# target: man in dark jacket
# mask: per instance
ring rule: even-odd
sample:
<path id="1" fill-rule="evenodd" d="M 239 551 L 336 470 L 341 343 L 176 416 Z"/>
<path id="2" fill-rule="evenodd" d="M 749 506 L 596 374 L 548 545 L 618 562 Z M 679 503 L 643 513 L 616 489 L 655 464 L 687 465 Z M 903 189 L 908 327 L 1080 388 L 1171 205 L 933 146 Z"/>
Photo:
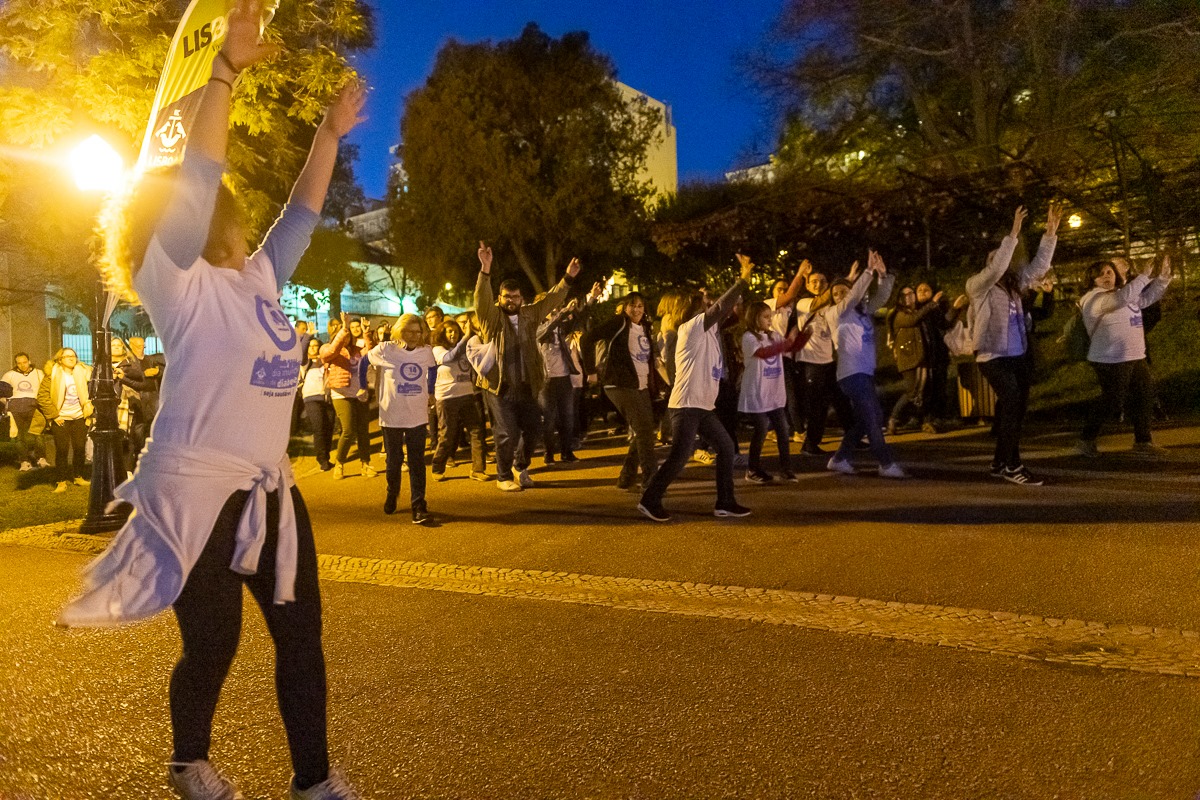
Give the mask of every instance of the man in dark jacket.
<path id="1" fill-rule="evenodd" d="M 537 328 L 547 315 L 562 305 L 581 267 L 578 259 L 572 259 L 562 280 L 540 300 L 526 305 L 519 282 L 507 279 L 500 284 L 498 298 L 494 297 L 491 285 L 492 250 L 481 241 L 478 253 L 481 264 L 474 297 L 482 342 L 495 344 L 495 363 L 479 377 L 492 422 L 496 450 L 498 487 L 503 491 L 517 491 L 534 486 L 528 472 L 535 443 L 542 433 L 542 422 L 537 400 L 545 380 L 544 368 L 536 337 Z M 523 441 L 519 453 L 516 446 L 519 437 Z"/>

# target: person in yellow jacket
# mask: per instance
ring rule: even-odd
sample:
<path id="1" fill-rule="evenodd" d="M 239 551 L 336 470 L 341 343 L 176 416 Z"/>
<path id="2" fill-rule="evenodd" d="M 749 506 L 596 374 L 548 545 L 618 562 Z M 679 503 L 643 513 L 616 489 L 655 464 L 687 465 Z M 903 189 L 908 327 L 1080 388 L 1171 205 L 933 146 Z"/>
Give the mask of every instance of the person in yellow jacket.
<path id="1" fill-rule="evenodd" d="M 55 448 L 55 467 L 58 479 L 54 492 L 59 493 L 65 492 L 71 482 L 80 486 L 89 486 L 85 451 L 87 435 L 94 413 L 88 386 L 93 368 L 79 362 L 77 354 L 72 348 L 61 348 L 46 367 L 46 379 L 41 382 L 38 393 L 38 406 L 53 436 Z"/>

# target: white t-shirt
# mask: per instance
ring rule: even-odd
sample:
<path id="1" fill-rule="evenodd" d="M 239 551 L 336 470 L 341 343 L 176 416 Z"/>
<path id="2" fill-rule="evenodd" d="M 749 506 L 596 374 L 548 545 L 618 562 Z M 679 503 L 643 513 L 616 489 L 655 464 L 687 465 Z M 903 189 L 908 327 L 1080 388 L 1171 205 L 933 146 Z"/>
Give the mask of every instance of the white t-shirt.
<path id="1" fill-rule="evenodd" d="M 638 388 L 642 390 L 648 389 L 650 365 L 649 361 L 651 352 L 650 342 L 641 324 L 628 324 L 628 350 L 636 373 L 638 377 Z"/>
<path id="2" fill-rule="evenodd" d="M 15 369 L 11 370 L 0 376 L 0 380 L 9 384 L 13 389 L 12 399 L 36 400 L 37 395 L 40 384 L 44 377 L 44 373 L 39 368 L 34 368 L 27 374 L 23 374 Z"/>
<path id="3" fill-rule="evenodd" d="M 811 335 L 797 355 L 798 361 L 815 364 L 828 364 L 834 361 L 834 339 L 828 316 L 823 313 L 819 312 L 811 318 L 808 324 Z M 802 314 L 807 314 L 811 308 L 814 298 L 804 298 L 797 301 L 797 311 Z"/>
<path id="4" fill-rule="evenodd" d="M 714 410 L 720 380 L 725 369 L 720 339 L 720 327 L 719 323 L 706 330 L 704 326 L 704 314 L 700 313 L 678 327 L 675 354 L 675 382 L 669 400 L 669 408 L 696 408 L 706 410 Z"/>
<path id="5" fill-rule="evenodd" d="M 323 397 L 325 393 L 324 381 L 325 371 L 325 365 L 319 363 L 310 367 L 305 374 L 301 392 L 302 398 L 306 400 L 312 398 Z"/>
<path id="6" fill-rule="evenodd" d="M 290 433 L 291 409 L 299 379 L 302 355 L 299 338 L 279 304 L 280 293 L 271 261 L 263 249 L 247 259 L 241 271 L 216 267 L 200 258 L 186 270 L 174 265 L 155 236 L 133 283 L 169 356 L 171 368 L 163 374 L 159 410 L 152 425 L 152 440 L 229 453 L 253 464 L 276 467 L 285 454 Z M 214 342 L 214 331 L 228 331 Z"/>
<path id="7" fill-rule="evenodd" d="M 432 348 L 423 345 L 410 351 L 397 342 L 390 341 L 379 344 L 366 354 L 371 364 L 381 368 L 378 389 L 380 427 L 399 428 L 414 428 L 428 423 L 428 398 L 437 363 Z"/>
<path id="8" fill-rule="evenodd" d="M 1136 285 L 1127 295 L 1132 295 L 1130 302 L 1106 313 L 1100 313 L 1100 303 L 1110 293 L 1095 288 L 1083 297 L 1081 305 L 1085 326 L 1091 333 L 1087 361 L 1094 363 L 1120 363 L 1145 359 L 1145 337 L 1142 312 L 1141 291 L 1150 281 L 1143 275 L 1138 275 L 1129 282 Z"/>
<path id="9" fill-rule="evenodd" d="M 83 413 L 76 383 L 68 376 L 65 385 L 64 401 L 58 415 L 60 419 L 74 420 L 83 418 Z"/>
<path id="10" fill-rule="evenodd" d="M 831 322 L 836 318 L 836 348 L 838 353 L 837 376 L 839 380 L 854 374 L 874 375 L 876 364 L 876 353 L 874 319 L 857 307 L 849 309 L 838 319 L 835 306 L 827 317 Z"/>
<path id="11" fill-rule="evenodd" d="M 755 356 L 755 352 L 760 348 L 779 343 L 782 339 L 773 329 L 760 337 L 749 331 L 742 335 L 742 348 L 744 368 L 738 405 L 738 410 L 743 413 L 765 413 L 786 406 L 786 390 L 783 372 L 783 356 L 777 353 L 765 359 Z"/>
<path id="12" fill-rule="evenodd" d="M 450 398 L 472 395 L 474 390 L 472 370 L 463 350 L 464 355 L 444 365 L 442 361 L 449 350 L 441 346 L 436 346 L 431 350 L 438 365 L 434 394 L 436 400 L 444 400 Z"/>

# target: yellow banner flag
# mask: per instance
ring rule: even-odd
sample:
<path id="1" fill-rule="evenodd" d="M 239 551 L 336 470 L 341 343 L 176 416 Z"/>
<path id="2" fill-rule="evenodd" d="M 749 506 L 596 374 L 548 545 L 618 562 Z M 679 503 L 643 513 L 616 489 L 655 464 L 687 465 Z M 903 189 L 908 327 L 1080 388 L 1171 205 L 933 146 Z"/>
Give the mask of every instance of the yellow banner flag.
<path id="1" fill-rule="evenodd" d="M 182 18 L 171 44 L 156 93 L 138 162 L 138 170 L 144 170 L 178 163 L 182 158 L 188 135 L 198 109 L 203 90 L 209 79 L 213 62 L 224 40 L 229 12 L 236 4 L 236 0 L 192 0 Z M 262 23 L 263 29 L 273 17 L 279 1 L 267 2 Z"/>

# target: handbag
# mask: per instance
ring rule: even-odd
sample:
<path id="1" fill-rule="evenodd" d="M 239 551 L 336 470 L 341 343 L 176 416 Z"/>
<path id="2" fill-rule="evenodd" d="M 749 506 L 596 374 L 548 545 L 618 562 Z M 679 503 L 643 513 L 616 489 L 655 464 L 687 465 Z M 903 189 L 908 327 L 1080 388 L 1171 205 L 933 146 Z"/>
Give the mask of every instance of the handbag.
<path id="1" fill-rule="evenodd" d="M 961 320 L 957 320 L 943 336 L 943 340 L 952 356 L 957 357 L 973 355 L 974 351 L 973 340 L 967 327 Z"/>

